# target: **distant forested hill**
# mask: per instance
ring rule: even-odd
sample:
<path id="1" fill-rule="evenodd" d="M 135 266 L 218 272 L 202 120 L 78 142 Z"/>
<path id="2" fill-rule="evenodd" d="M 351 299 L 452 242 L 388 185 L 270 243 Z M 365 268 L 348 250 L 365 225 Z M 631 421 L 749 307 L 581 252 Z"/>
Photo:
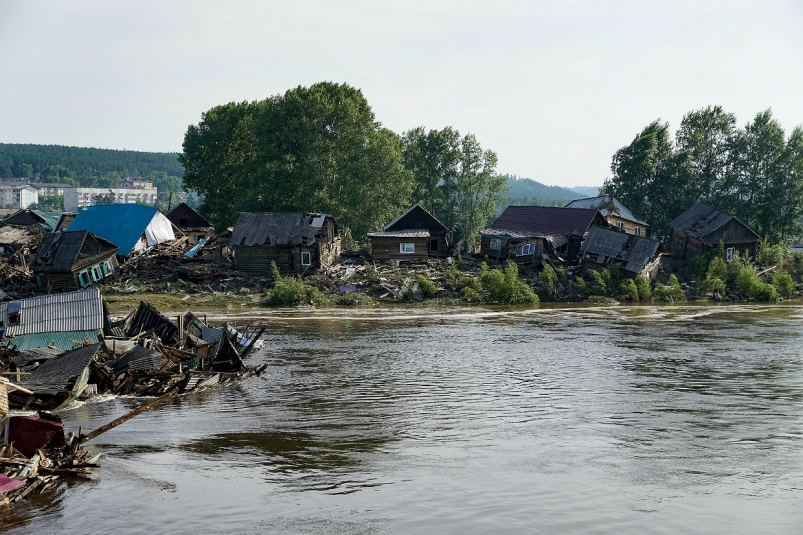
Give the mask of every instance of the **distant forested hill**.
<path id="1" fill-rule="evenodd" d="M 155 172 L 163 172 L 170 176 L 181 177 L 184 169 L 177 159 L 177 153 L 157 153 L 74 147 L 55 145 L 13 144 L 0 144 L 0 178 L 43 176 L 47 172 L 49 167 L 60 166 L 69 170 L 80 180 L 84 177 L 114 173 L 124 176 L 146 176 Z"/>
<path id="2" fill-rule="evenodd" d="M 527 178 L 521 178 L 514 175 L 506 175 L 508 188 L 507 197 L 507 201 L 509 205 L 563 206 L 573 200 L 588 196 L 573 190 L 557 186 L 549 186 Z"/>

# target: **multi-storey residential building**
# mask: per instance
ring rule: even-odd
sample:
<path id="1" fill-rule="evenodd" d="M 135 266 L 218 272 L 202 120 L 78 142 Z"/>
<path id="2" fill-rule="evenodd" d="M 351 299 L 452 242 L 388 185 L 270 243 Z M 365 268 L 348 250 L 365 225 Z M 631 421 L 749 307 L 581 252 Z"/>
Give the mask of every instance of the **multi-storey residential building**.
<path id="1" fill-rule="evenodd" d="M 33 204 L 38 203 L 38 190 L 30 185 L 12 185 L 0 184 L 0 205 L 5 206 L 10 206 L 14 208 L 27 208 Z"/>
<path id="2" fill-rule="evenodd" d="M 149 189 L 154 187 L 152 182 L 141 177 L 127 177 L 122 179 L 119 186 L 120 188 L 143 189 Z"/>
<path id="3" fill-rule="evenodd" d="M 43 196 L 47 196 L 64 195 L 64 189 L 74 187 L 74 186 L 70 184 L 54 183 L 49 183 L 34 181 L 28 183 L 39 191 L 39 195 Z"/>
<path id="4" fill-rule="evenodd" d="M 76 211 L 82 208 L 96 204 L 97 196 L 113 196 L 116 204 L 134 204 L 138 202 L 150 204 L 155 204 L 157 197 L 157 188 L 100 188 L 64 187 L 64 207 L 65 211 Z"/>

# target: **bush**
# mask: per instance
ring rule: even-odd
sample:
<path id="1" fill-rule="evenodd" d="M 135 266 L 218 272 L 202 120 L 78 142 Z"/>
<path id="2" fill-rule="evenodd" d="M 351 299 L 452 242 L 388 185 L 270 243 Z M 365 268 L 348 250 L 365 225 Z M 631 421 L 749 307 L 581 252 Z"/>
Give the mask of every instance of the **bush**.
<path id="1" fill-rule="evenodd" d="M 768 284 L 760 283 L 760 286 L 756 288 L 754 296 L 753 296 L 756 300 L 768 302 L 773 302 L 778 300 L 778 294 L 776 288 L 772 285 Z"/>
<path id="2" fill-rule="evenodd" d="M 585 280 L 582 276 L 578 276 L 575 280 L 575 284 L 577 292 L 584 296 L 588 296 L 589 290 Z"/>
<path id="3" fill-rule="evenodd" d="M 281 278 L 280 272 L 275 262 L 276 261 L 271 261 L 269 270 L 269 274 L 270 278 L 274 284 L 279 281 L 282 277 Z"/>
<path id="4" fill-rule="evenodd" d="M 608 295 L 608 285 L 602 273 L 596 270 L 591 270 L 589 273 L 592 279 L 592 284 L 591 286 L 593 295 L 602 296 Z"/>
<path id="5" fill-rule="evenodd" d="M 722 257 L 715 256 L 709 264 L 707 269 L 706 278 L 717 278 L 724 282 L 727 278 L 728 271 L 728 267 L 725 261 Z"/>
<path id="6" fill-rule="evenodd" d="M 594 295 L 588 297 L 588 302 L 595 304 L 617 304 L 617 301 L 611 297 Z"/>
<path id="7" fill-rule="evenodd" d="M 702 285 L 703 290 L 707 292 L 715 292 L 724 293 L 726 288 L 725 283 L 723 280 L 715 276 L 709 276 L 705 280 Z"/>
<path id="8" fill-rule="evenodd" d="M 558 284 L 558 276 L 553 268 L 548 264 L 543 270 L 540 275 L 540 279 L 544 286 L 544 288 L 547 294 L 553 297 L 557 294 Z"/>
<path id="9" fill-rule="evenodd" d="M 673 274 L 669 276 L 668 285 L 657 285 L 654 292 L 655 297 L 661 301 L 668 302 L 676 302 L 685 300 L 685 295 L 676 276 Z"/>
<path id="10" fill-rule="evenodd" d="M 734 283 L 736 288 L 743 294 L 749 298 L 755 297 L 755 296 L 761 287 L 762 283 L 757 274 L 755 266 L 752 264 L 740 264 L 735 274 L 735 278 Z"/>
<path id="11" fill-rule="evenodd" d="M 637 287 L 635 281 L 632 279 L 625 279 L 620 285 L 619 290 L 620 294 L 625 300 L 639 302 L 639 295 Z"/>
<path id="12" fill-rule="evenodd" d="M 480 267 L 479 276 L 480 282 L 490 301 L 493 302 L 509 304 L 516 304 L 533 303 L 538 302 L 538 297 L 528 285 L 518 278 L 518 266 L 514 263 L 508 262 L 503 271 L 499 269 L 488 269 L 487 264 L 483 263 Z"/>
<path id="13" fill-rule="evenodd" d="M 423 294 L 423 297 L 432 297 L 437 293 L 438 289 L 436 285 L 432 282 L 427 274 L 419 274 L 416 278 L 419 291 Z"/>
<path id="14" fill-rule="evenodd" d="M 283 307 L 290 307 L 310 304 L 318 306 L 329 304 L 327 300 L 319 290 L 313 286 L 307 284 L 295 277 L 282 277 L 274 283 L 275 285 L 269 300 L 270 306 Z"/>
<path id="15" fill-rule="evenodd" d="M 643 277 L 639 275 L 635 277 L 634 281 L 637 288 L 638 293 L 640 302 L 641 301 L 649 302 L 652 298 L 652 292 L 650 287 L 650 283 Z"/>
<path id="16" fill-rule="evenodd" d="M 773 277 L 773 283 L 776 288 L 778 293 L 783 297 L 787 299 L 791 297 L 795 289 L 795 284 L 791 276 L 786 271 L 780 271 Z"/>
<path id="17" fill-rule="evenodd" d="M 773 245 L 768 245 L 766 238 L 759 243 L 756 255 L 756 260 L 757 262 L 766 266 L 781 265 L 789 254 L 790 253 L 789 248 L 785 245 L 780 243 Z"/>
<path id="18" fill-rule="evenodd" d="M 709 257 L 708 253 L 694 256 L 687 261 L 682 271 L 684 278 L 688 280 L 702 280 L 706 274 L 706 268 L 708 264 Z"/>
<path id="19" fill-rule="evenodd" d="M 471 287 L 467 286 L 461 289 L 460 293 L 463 298 L 470 302 L 477 302 L 481 301 L 481 295 L 478 291 Z"/>

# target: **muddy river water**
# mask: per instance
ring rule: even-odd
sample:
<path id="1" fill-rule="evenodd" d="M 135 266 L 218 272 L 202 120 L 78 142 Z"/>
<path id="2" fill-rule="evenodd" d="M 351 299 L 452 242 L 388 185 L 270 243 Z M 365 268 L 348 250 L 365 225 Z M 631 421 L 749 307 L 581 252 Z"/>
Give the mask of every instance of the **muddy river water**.
<path id="1" fill-rule="evenodd" d="M 790 306 L 655 307 L 505 309 L 396 309 L 253 312 L 269 322 L 265 348 L 249 358 L 250 364 L 269 363 L 269 374 L 245 383 L 174 400 L 99 437 L 92 447 L 105 453 L 99 471 L 89 480 L 75 481 L 0 513 L 2 533 L 289 533 L 294 534 L 371 533 L 803 533 L 803 308 Z M 111 398 L 87 403 L 63 413 L 68 428 L 93 429 L 141 403 L 141 399 Z"/>

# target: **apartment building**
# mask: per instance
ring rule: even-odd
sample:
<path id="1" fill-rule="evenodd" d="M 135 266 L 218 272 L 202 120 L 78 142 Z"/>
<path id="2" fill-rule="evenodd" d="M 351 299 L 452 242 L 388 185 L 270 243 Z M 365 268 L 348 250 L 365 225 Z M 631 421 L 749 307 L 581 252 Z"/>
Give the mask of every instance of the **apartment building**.
<path id="1" fill-rule="evenodd" d="M 113 196 L 116 204 L 134 204 L 138 202 L 150 204 L 155 204 L 157 197 L 157 187 L 145 188 L 94 188 L 70 187 L 64 189 L 64 211 L 76 211 L 82 208 L 96 204 L 95 201 L 99 196 Z"/>

